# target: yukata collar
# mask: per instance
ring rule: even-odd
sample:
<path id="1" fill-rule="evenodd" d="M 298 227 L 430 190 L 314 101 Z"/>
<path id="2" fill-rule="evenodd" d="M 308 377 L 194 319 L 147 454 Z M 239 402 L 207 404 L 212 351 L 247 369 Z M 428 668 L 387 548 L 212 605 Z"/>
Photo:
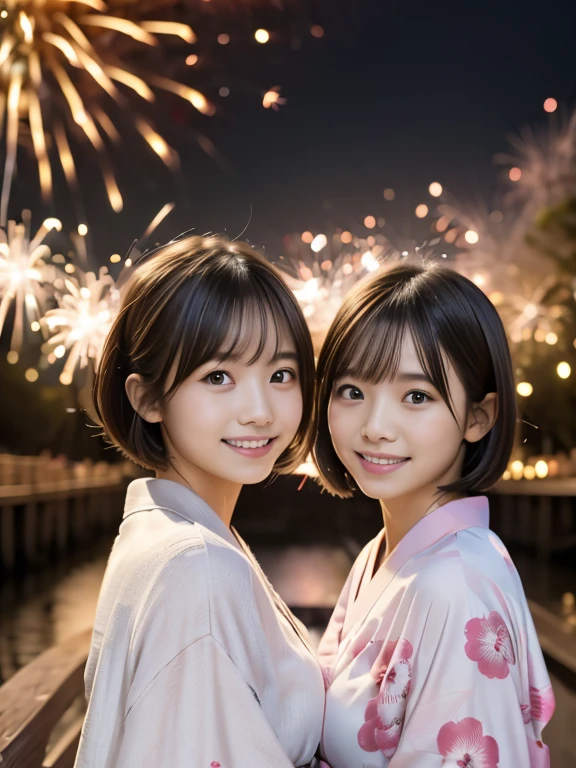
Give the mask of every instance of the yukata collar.
<path id="1" fill-rule="evenodd" d="M 343 630 L 345 635 L 355 623 L 366 616 L 403 566 L 411 559 L 449 535 L 471 528 L 489 528 L 489 504 L 486 496 L 475 496 L 449 502 L 420 519 L 403 538 L 382 564 L 376 573 L 372 576 L 377 555 L 385 535 L 384 529 L 363 552 L 357 565 L 355 582 L 351 584 L 351 595 L 356 597 L 347 612 Z"/>
<path id="2" fill-rule="evenodd" d="M 209 505 L 192 490 L 172 480 L 152 478 L 139 478 L 130 483 L 127 490 L 123 519 L 136 513 L 156 509 L 170 512 L 191 523 L 196 523 L 200 524 L 214 533 L 236 548 L 242 549 L 235 532 L 229 528 Z"/>
<path id="3" fill-rule="evenodd" d="M 151 478 L 141 478 L 131 482 L 128 486 L 123 519 L 137 513 L 157 509 L 170 512 L 191 523 L 198 523 L 210 530 L 242 553 L 254 570 L 275 607 L 286 619 L 310 653 L 314 657 L 306 634 L 301 628 L 282 599 L 273 588 L 249 548 L 233 527 L 229 529 L 210 506 L 193 491 L 180 484 L 170 480 Z"/>

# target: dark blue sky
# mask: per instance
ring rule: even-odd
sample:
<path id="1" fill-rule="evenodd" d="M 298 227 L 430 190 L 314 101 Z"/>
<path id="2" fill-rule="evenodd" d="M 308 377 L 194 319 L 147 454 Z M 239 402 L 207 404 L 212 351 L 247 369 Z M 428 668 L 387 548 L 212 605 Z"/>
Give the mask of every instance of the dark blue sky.
<path id="1" fill-rule="evenodd" d="M 261 94 L 243 84 L 236 88 L 233 57 L 229 62 L 231 95 L 220 103 L 226 108 L 216 117 L 202 119 L 202 127 L 226 160 L 227 170 L 220 168 L 191 142 L 180 144 L 184 182 L 161 172 L 152 185 L 138 157 L 127 152 L 129 182 L 122 177 L 127 200 L 124 213 L 116 217 L 108 211 L 98 182 L 85 192 L 94 248 L 105 260 L 112 251 L 123 251 L 165 201 L 174 200 L 178 207 L 157 234 L 162 240 L 187 227 L 236 233 L 244 228 L 251 204 L 254 213 L 246 237 L 277 251 L 281 233 L 339 226 L 361 233 L 365 214 L 384 215 L 402 235 L 416 234 L 413 210 L 418 202 L 428 201 L 427 184 L 436 179 L 462 199 L 489 198 L 499 176 L 492 157 L 508 148 L 507 138 L 525 124 L 548 122 L 542 106 L 545 97 L 555 96 L 566 111 L 576 95 L 575 6 L 556 0 L 535 4 L 517 1 L 480 3 L 379 0 L 318 0 L 308 4 L 308 16 L 326 29 L 322 40 L 307 39 L 299 51 L 292 52 L 286 47 L 270 57 L 253 50 L 252 81 L 264 88 L 278 84 L 289 101 L 278 113 L 260 107 Z M 383 188 L 392 186 L 398 194 L 394 204 L 383 201 Z M 17 192 L 18 204 L 25 199 L 22 179 Z"/>

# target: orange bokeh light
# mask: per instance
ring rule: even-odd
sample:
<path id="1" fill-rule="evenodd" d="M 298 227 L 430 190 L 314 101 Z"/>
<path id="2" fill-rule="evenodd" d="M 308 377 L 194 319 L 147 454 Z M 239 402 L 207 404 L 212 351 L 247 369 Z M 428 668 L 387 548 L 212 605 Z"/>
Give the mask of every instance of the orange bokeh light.
<path id="1" fill-rule="evenodd" d="M 553 113 L 558 107 L 558 103 L 556 99 L 550 97 L 545 100 L 543 106 L 544 110 L 549 113 Z"/>

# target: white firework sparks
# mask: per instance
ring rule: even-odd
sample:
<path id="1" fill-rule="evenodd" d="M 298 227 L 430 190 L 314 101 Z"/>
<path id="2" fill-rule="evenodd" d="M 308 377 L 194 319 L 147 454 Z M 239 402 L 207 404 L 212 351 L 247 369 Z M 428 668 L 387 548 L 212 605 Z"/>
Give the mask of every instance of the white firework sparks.
<path id="1" fill-rule="evenodd" d="M 119 308 L 120 296 L 113 279 L 107 272 L 106 268 L 102 266 L 97 277 L 93 272 L 81 273 L 79 279 L 69 278 L 63 280 L 68 293 L 57 294 L 59 308 L 47 311 L 41 322 L 49 338 L 43 348 L 45 352 L 50 352 L 57 358 L 67 357 L 60 379 L 62 384 L 71 384 L 76 368 L 85 368 L 91 360 L 97 367 L 104 342 Z"/>
<path id="2" fill-rule="evenodd" d="M 320 233 L 309 243 L 302 243 L 300 236 L 292 237 L 293 247 L 288 249 L 291 272 L 284 268 L 284 277 L 297 299 L 307 320 L 316 349 L 318 349 L 345 296 L 359 281 L 385 264 L 390 265 L 403 260 L 405 256 L 390 245 L 389 241 L 381 235 L 364 238 L 355 237 L 350 233 L 337 233 L 329 238 Z"/>
<path id="3" fill-rule="evenodd" d="M 51 255 L 50 247 L 43 240 L 51 229 L 61 229 L 61 223 L 56 219 L 47 219 L 31 239 L 30 234 L 30 211 L 24 211 L 22 215 L 23 222 L 17 225 L 15 221 L 9 221 L 5 230 L 0 228 L 0 335 L 10 308 L 15 303 L 15 314 L 10 349 L 14 352 L 20 352 L 24 339 L 25 328 L 38 321 L 49 292 L 47 286 L 55 278 L 57 271 L 53 266 L 46 264 L 45 259 Z"/>

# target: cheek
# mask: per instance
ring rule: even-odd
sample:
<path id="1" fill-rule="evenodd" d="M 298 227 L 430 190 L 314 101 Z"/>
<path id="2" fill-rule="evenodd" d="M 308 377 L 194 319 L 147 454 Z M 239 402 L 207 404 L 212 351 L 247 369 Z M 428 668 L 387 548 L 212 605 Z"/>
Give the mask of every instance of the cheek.
<path id="1" fill-rule="evenodd" d="M 276 400 L 275 414 L 275 418 L 296 431 L 302 419 L 303 411 L 303 400 L 302 391 L 298 385 L 292 389 L 284 393 L 280 393 Z"/>
<path id="2" fill-rule="evenodd" d="M 188 435 L 193 434 L 197 436 L 217 427 L 226 418 L 226 411 L 225 404 L 221 398 L 215 397 L 203 396 L 202 391 L 194 391 L 192 387 L 188 389 L 180 388 L 163 409 L 163 420 L 167 429 L 171 434 L 180 435 L 184 438 Z"/>
<path id="3" fill-rule="evenodd" d="M 419 445 L 428 447 L 436 451 L 442 452 L 453 447 L 456 449 L 461 442 L 463 437 L 463 433 L 455 420 L 449 412 L 445 413 L 443 409 L 436 411 L 430 411 L 419 418 L 414 420 L 410 431 L 413 440 L 417 441 Z"/>
<path id="4" fill-rule="evenodd" d="M 350 438 L 358 432 L 357 419 L 357 414 L 350 408 L 343 407 L 336 403 L 330 402 L 328 409 L 328 423 L 330 434 L 336 450 L 343 448 L 350 443 Z"/>

